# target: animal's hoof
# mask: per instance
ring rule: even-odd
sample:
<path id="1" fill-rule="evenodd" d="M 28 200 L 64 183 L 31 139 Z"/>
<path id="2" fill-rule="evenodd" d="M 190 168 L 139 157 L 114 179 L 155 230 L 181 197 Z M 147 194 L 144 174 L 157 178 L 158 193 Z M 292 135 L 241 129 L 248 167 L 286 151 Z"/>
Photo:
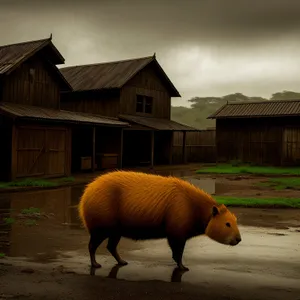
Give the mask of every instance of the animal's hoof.
<path id="1" fill-rule="evenodd" d="M 90 266 L 92 266 L 92 268 L 101 268 L 102 266 L 98 263 L 94 263 Z"/>
<path id="2" fill-rule="evenodd" d="M 179 265 L 178 268 L 180 271 L 189 271 L 189 268 L 186 267 L 182 265 Z"/>
<path id="3" fill-rule="evenodd" d="M 123 266 L 128 265 L 128 262 L 124 261 L 125 260 L 120 260 L 118 263 L 118 265 Z"/>

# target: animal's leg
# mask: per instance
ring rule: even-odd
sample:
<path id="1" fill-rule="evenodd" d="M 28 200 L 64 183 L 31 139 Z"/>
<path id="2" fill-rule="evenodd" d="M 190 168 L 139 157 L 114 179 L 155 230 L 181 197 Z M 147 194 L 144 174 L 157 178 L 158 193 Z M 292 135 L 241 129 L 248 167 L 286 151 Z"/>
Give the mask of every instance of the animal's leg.
<path id="1" fill-rule="evenodd" d="M 108 250 L 114 258 L 115 258 L 119 265 L 127 265 L 128 263 L 121 258 L 117 250 L 117 247 L 121 238 L 121 236 L 117 235 L 113 235 L 109 237 L 107 247 Z"/>
<path id="2" fill-rule="evenodd" d="M 178 268 L 182 270 L 188 271 L 189 269 L 183 265 L 182 260 L 182 258 L 186 242 L 185 240 L 171 237 L 168 237 L 168 242 L 173 254 L 172 257 L 177 264 Z"/>
<path id="3" fill-rule="evenodd" d="M 95 268 L 100 268 L 101 266 L 100 264 L 96 262 L 95 254 L 97 249 L 102 242 L 107 238 L 107 235 L 105 235 L 99 230 L 94 230 L 90 232 L 89 251 L 90 256 L 91 266 Z"/>

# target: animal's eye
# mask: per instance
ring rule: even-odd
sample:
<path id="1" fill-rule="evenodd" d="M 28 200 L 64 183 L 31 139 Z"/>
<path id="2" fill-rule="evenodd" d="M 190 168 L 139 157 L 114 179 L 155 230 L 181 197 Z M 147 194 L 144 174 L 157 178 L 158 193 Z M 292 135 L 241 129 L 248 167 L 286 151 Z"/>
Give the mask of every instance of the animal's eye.
<path id="1" fill-rule="evenodd" d="M 227 227 L 231 227 L 230 223 L 228 221 L 226 224 Z"/>

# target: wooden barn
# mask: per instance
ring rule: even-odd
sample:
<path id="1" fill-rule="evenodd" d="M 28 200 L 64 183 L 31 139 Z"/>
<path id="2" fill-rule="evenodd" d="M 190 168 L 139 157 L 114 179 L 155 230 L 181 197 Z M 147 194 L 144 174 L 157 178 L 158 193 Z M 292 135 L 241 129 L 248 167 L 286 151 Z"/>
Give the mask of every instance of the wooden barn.
<path id="1" fill-rule="evenodd" d="M 171 120 L 171 97 L 180 97 L 179 93 L 157 61 L 155 55 L 153 56 L 112 62 L 66 67 L 59 69 L 73 88 L 72 92 L 63 92 L 61 96 L 61 107 L 66 110 L 99 114 L 104 116 L 115 117 L 130 123 L 130 127 L 123 130 L 122 142 L 123 152 L 123 166 L 129 166 L 167 164 L 172 164 L 173 148 L 173 132 L 178 131 L 183 132 L 184 138 L 187 131 L 196 131 L 197 129 L 175 122 Z M 107 138 L 104 151 L 113 158 L 114 153 L 110 146 L 119 135 L 112 131 Z M 96 132 L 96 141 L 102 138 L 106 139 L 104 132 Z M 185 153 L 183 149 L 182 162 L 185 162 Z M 182 148 L 185 149 L 185 141 Z"/>
<path id="2" fill-rule="evenodd" d="M 240 103 L 242 102 L 228 103 L 207 118 L 216 119 L 216 140 L 217 162 L 227 162 L 234 160 L 261 165 L 300 165 L 300 100 L 280 100 L 276 101 L 250 102 Z"/>
<path id="3" fill-rule="evenodd" d="M 1 168 L 0 180 L 13 180 L 19 178 L 36 176 L 51 177 L 68 176 L 71 172 L 71 163 L 73 155 L 71 150 L 72 140 L 72 132 L 78 128 L 85 128 L 90 134 L 90 141 L 84 140 L 88 135 L 83 135 L 82 142 L 87 143 L 86 152 L 93 152 L 93 134 L 95 126 L 124 127 L 129 125 L 116 119 L 103 118 L 90 114 L 68 112 L 60 109 L 60 92 L 65 91 L 72 91 L 71 87 L 59 70 L 56 65 L 64 63 L 64 59 L 52 42 L 51 38 L 8 45 L 0 46 L 0 128 L 1 136 L 0 159 Z"/>

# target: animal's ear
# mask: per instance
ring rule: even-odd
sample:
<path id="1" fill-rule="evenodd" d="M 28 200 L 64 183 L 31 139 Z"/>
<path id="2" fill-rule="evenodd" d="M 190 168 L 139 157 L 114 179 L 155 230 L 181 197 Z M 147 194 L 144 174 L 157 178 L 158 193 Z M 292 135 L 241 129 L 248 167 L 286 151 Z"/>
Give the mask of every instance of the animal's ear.
<path id="1" fill-rule="evenodd" d="M 212 213 L 213 217 L 214 217 L 220 213 L 218 207 L 217 206 L 213 206 L 212 211 Z"/>
<path id="2" fill-rule="evenodd" d="M 227 211 L 227 207 L 223 204 L 222 203 L 219 207 L 219 212 L 221 213 L 225 213 Z"/>

